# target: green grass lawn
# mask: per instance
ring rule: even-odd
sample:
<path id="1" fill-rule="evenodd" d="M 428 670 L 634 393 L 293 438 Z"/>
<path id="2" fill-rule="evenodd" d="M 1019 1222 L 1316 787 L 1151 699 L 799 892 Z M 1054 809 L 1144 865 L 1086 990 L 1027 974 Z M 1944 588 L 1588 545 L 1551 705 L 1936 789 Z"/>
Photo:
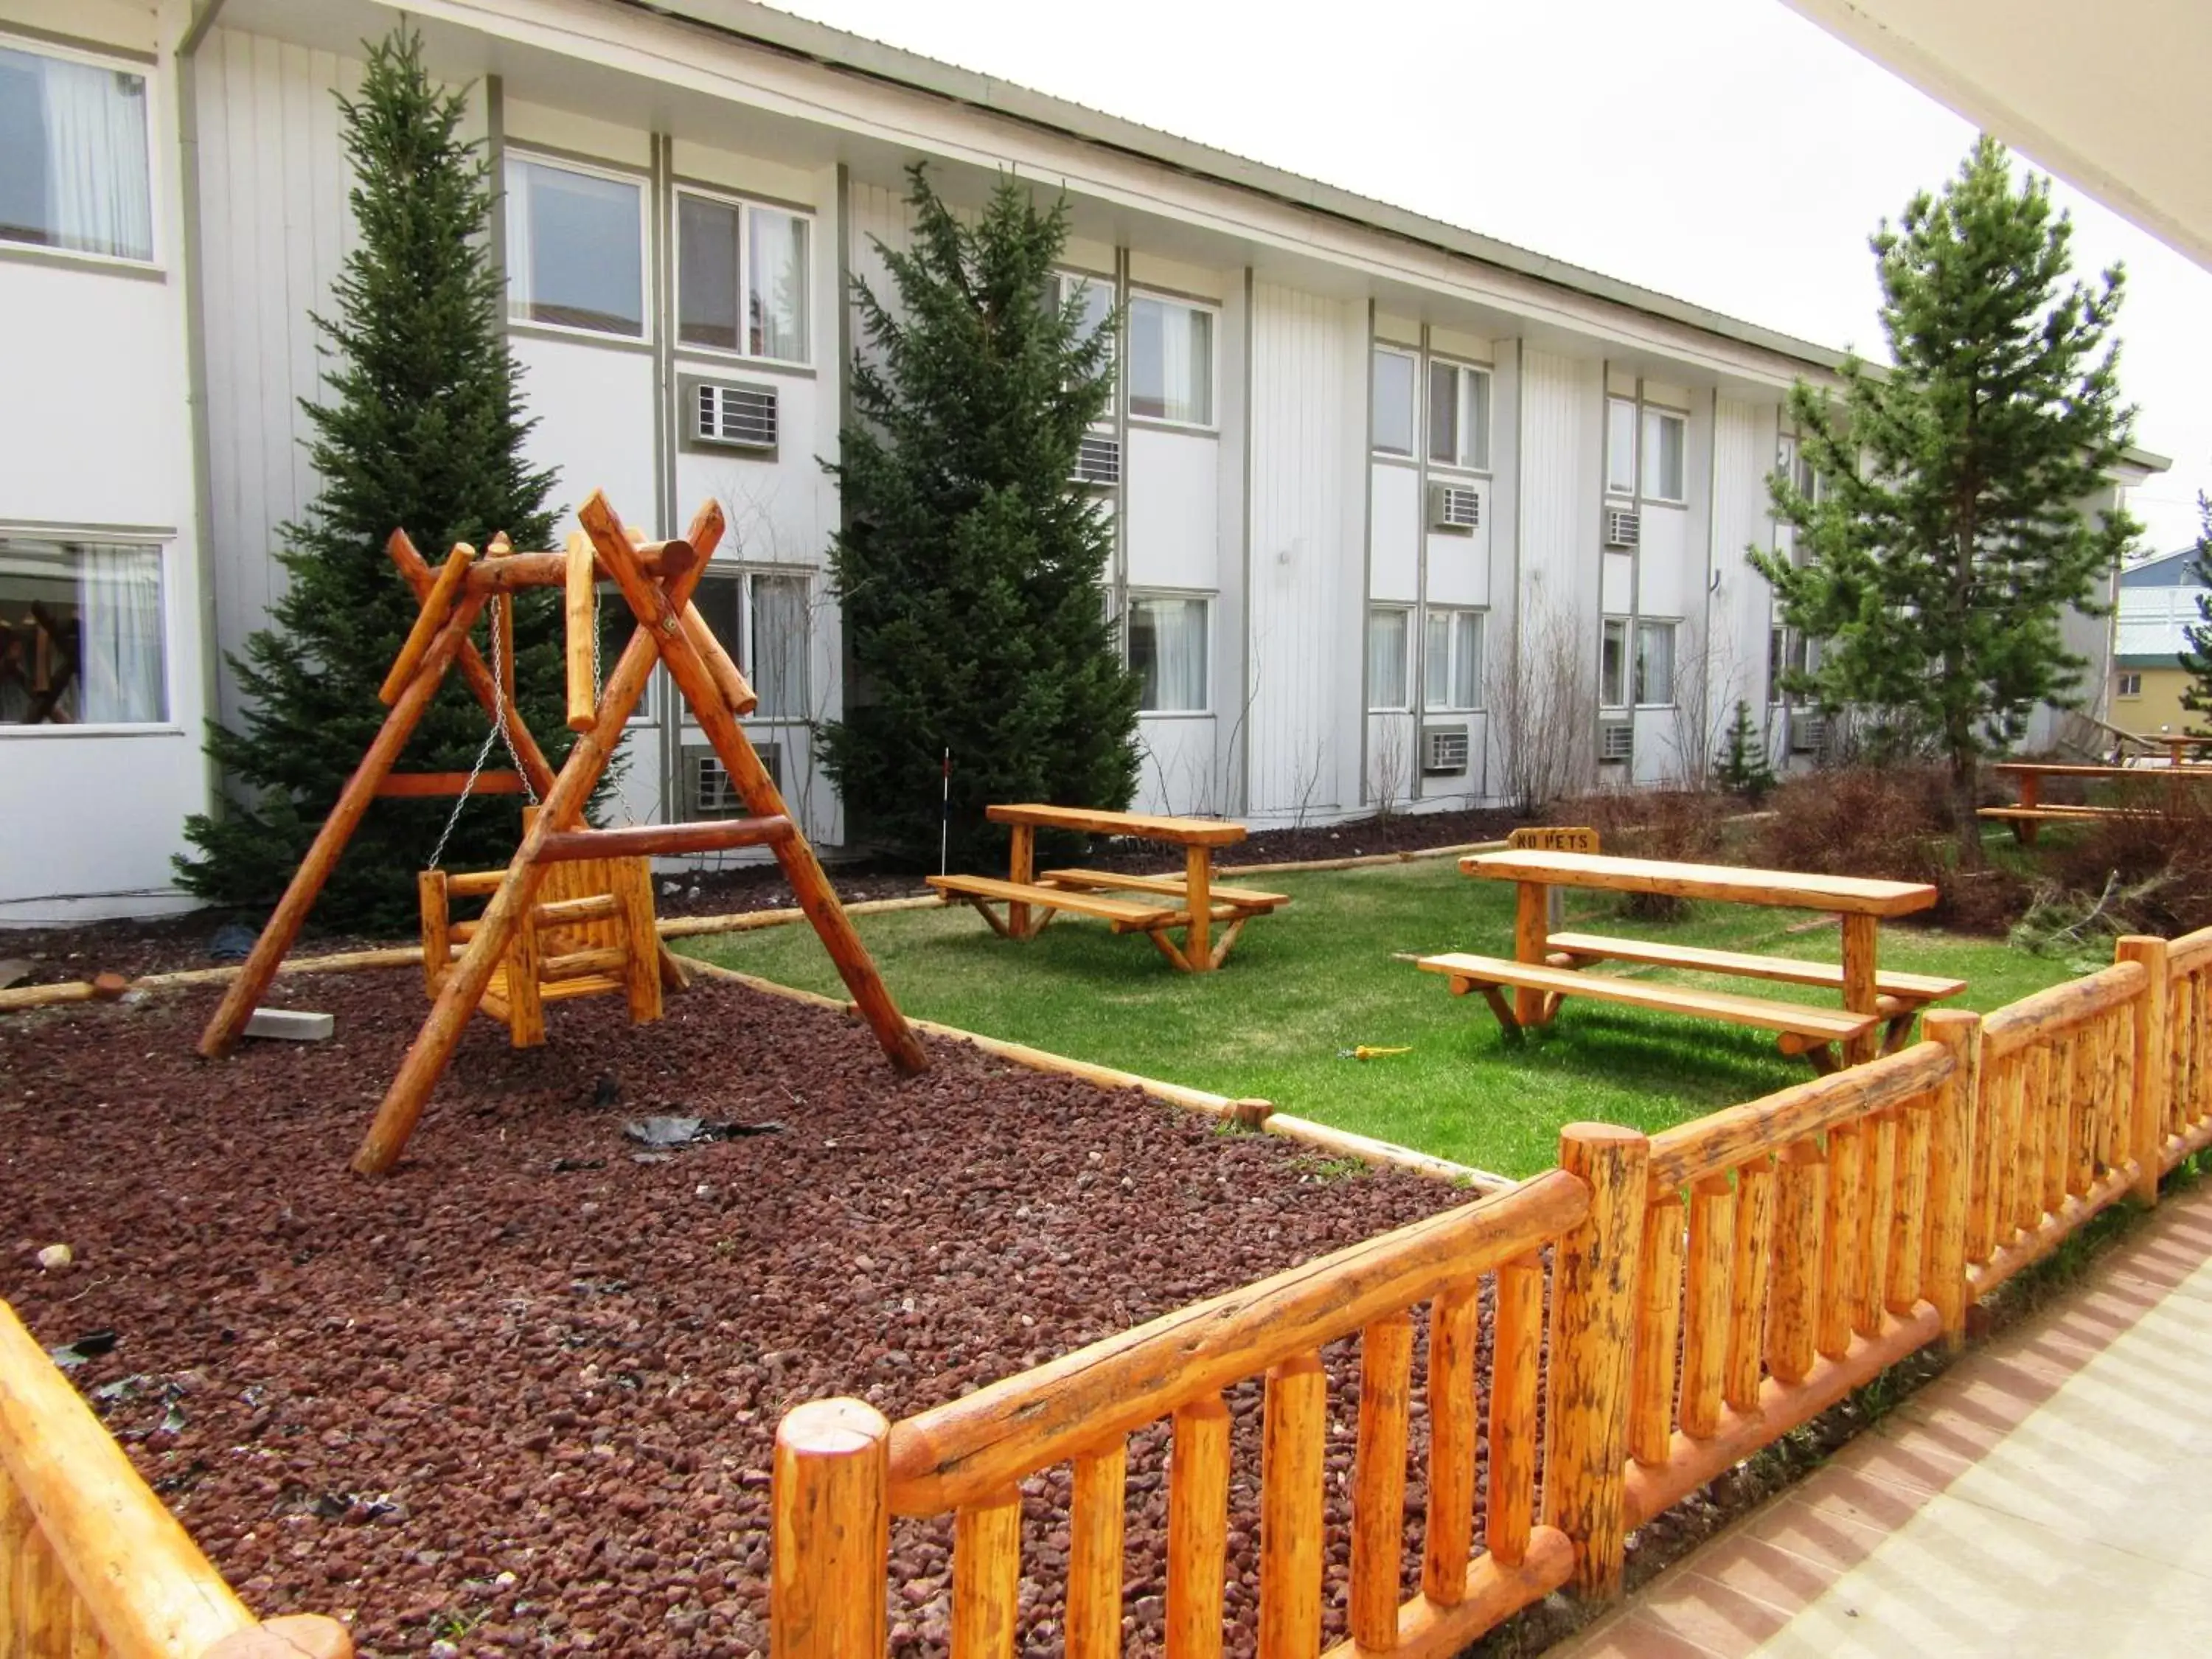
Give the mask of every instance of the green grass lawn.
<path id="1" fill-rule="evenodd" d="M 994 1036 L 1227 1095 L 1265 1097 L 1282 1109 L 1516 1177 L 1550 1165 L 1560 1124 L 1594 1118 L 1655 1131 L 1812 1076 L 1808 1064 L 1780 1056 L 1770 1033 L 1571 1000 L 1551 1027 L 1510 1044 L 1480 998 L 1453 998 L 1444 981 L 1393 956 L 1453 950 L 1511 955 L 1513 887 L 1470 879 L 1444 860 L 1354 871 L 1264 878 L 1256 884 L 1292 896 L 1289 907 L 1247 927 L 1221 972 L 1198 977 L 1176 973 L 1141 936 L 1114 936 L 1097 922 L 1063 915 L 1030 942 L 1003 941 L 966 906 L 862 916 L 857 925 L 902 1006 L 911 1013 Z M 1569 894 L 1569 927 L 1835 961 L 1838 928 L 1803 912 L 1701 903 L 1680 924 L 1627 921 L 1610 895 Z M 2033 956 L 1993 941 L 1885 924 L 1882 966 L 1954 975 L 1971 984 L 1960 1005 L 1985 1012 L 2081 971 L 2080 965 Z M 793 927 L 684 941 L 684 950 L 787 985 L 842 995 L 841 983 L 810 928 Z M 1813 989 L 1613 965 L 1604 970 L 1834 1006 L 1833 995 Z M 1363 1062 L 1339 1055 L 1356 1045 L 1409 1046 L 1410 1053 Z"/>

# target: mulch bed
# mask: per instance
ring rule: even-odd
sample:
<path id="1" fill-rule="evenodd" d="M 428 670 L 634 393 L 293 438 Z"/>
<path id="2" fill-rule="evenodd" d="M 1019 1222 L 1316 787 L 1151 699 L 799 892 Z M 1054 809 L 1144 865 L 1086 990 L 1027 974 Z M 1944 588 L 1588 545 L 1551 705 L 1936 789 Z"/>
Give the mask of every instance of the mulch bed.
<path id="1" fill-rule="evenodd" d="M 0 1019 L 0 1291 L 48 1345 L 112 1330 L 116 1345 L 70 1373 L 213 1559 L 256 1608 L 349 1613 L 363 1654 L 530 1651 L 737 1656 L 764 1651 L 770 1439 L 783 1410 L 821 1395 L 859 1394 L 895 1419 L 1175 1308 L 1460 1201 L 1449 1187 L 1398 1173 L 1348 1173 L 1286 1143 L 939 1043 L 927 1076 L 897 1079 L 860 1026 L 838 1016 L 710 981 L 674 999 L 662 1024 L 631 1030 L 613 998 L 557 1008 L 548 1047 L 516 1054 L 489 1020 L 475 1023 L 393 1178 L 365 1182 L 344 1165 L 426 1007 L 417 976 L 401 971 L 280 980 L 271 1002 L 334 1012 L 339 1036 L 323 1045 L 250 1044 L 220 1066 L 191 1054 L 212 988 Z M 1128 1573 L 1132 1646 L 1156 1647 L 1161 1619 L 1164 1430 L 1133 1440 Z M 895 1651 L 943 1650 L 950 1526 L 900 1523 L 894 1534 Z M 1237 1389 L 1231 1615 L 1249 1653 L 1255 1614 L 1258 1389 Z M 623 1125 L 650 1111 L 783 1127 L 640 1161 Z M 1344 1547 L 1355 1369 L 1349 1343 L 1332 1351 L 1331 1542 Z M 1064 1470 L 1034 1482 L 1024 1574 L 1053 1587 L 1066 1554 Z M 1048 1642 L 1058 1596 L 1031 1583 L 1030 1638 Z M 34 1251 L 69 1243 L 75 1264 L 41 1273 Z"/>

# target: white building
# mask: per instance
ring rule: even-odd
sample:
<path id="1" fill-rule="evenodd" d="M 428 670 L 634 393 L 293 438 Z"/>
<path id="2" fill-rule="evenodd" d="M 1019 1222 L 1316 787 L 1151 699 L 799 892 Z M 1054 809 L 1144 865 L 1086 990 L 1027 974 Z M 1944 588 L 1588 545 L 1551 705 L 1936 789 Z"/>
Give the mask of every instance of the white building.
<path id="1" fill-rule="evenodd" d="M 812 757 L 809 725 L 841 708 L 842 634 L 822 565 L 839 503 L 818 459 L 835 457 L 854 328 L 848 274 L 888 287 L 872 242 L 903 234 L 902 168 L 924 157 L 948 196 L 977 202 L 1004 168 L 1072 203 L 1068 277 L 1128 305 L 1119 394 L 1085 466 L 1117 527 L 1113 595 L 1147 686 L 1142 805 L 1276 823 L 1498 800 L 1507 791 L 1506 680 L 1540 674 L 1553 639 L 1576 680 L 1569 754 L 1595 778 L 1650 784 L 1697 768 L 1743 697 L 1788 749 L 1772 678 L 1789 653 L 1744 547 L 1777 544 L 1764 479 L 1791 459 L 1783 398 L 1794 379 L 1826 379 L 1838 354 L 1393 208 L 736 0 L 428 0 L 406 9 L 441 77 L 474 84 L 470 112 L 507 187 L 496 235 L 538 460 L 557 468 L 563 505 L 601 488 L 631 521 L 675 534 L 702 497 L 720 497 L 733 523 L 701 603 L 763 693 L 753 727 L 812 836 L 835 845 L 845 827 Z M 276 589 L 274 530 L 313 497 L 296 402 L 320 392 L 313 327 L 350 238 L 336 95 L 358 84 L 361 47 L 404 14 L 358 0 L 0 0 L 0 384 L 40 387 L 0 413 L 0 922 L 161 908 L 183 817 L 210 799 L 202 723 L 239 712 L 222 657 L 262 622 Z M 656 695 L 634 723 L 621 812 L 641 821 L 714 810 L 716 781 L 670 696 Z"/>

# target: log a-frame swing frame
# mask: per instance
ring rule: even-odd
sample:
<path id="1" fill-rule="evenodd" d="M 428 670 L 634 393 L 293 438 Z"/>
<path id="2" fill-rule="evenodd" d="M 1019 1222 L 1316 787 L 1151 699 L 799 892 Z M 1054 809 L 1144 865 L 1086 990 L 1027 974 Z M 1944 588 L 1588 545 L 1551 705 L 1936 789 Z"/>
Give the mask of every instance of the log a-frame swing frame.
<path id="1" fill-rule="evenodd" d="M 449 669 L 458 661 L 465 680 L 495 725 L 506 720 L 517 764 L 541 802 L 473 933 L 447 974 L 351 1163 L 360 1174 L 380 1176 L 395 1164 L 551 863 L 562 860 L 690 853 L 767 845 L 886 1055 L 902 1073 L 926 1070 L 927 1055 L 896 1004 L 738 720 L 756 704 L 749 685 L 690 601 L 726 525 L 717 503 L 702 507 L 682 539 L 650 544 L 633 538 L 598 490 L 578 510 L 581 532 L 562 553 L 501 552 L 500 542 L 480 561 L 465 544 L 434 574 L 401 531 L 386 547 L 422 608 L 380 693 L 390 710 L 200 1038 L 198 1052 L 213 1060 L 231 1052 L 369 804 L 376 796 L 465 793 L 464 775 L 394 774 L 394 763 Z M 664 664 L 750 814 L 742 819 L 605 830 L 587 829 L 581 815 L 657 663 Z M 538 586 L 565 588 L 568 723 L 577 738 L 556 773 L 514 709 L 513 593 Z M 595 688 L 596 583 L 612 580 L 638 624 L 601 690 Z M 509 644 L 495 674 L 470 636 L 488 604 Z"/>

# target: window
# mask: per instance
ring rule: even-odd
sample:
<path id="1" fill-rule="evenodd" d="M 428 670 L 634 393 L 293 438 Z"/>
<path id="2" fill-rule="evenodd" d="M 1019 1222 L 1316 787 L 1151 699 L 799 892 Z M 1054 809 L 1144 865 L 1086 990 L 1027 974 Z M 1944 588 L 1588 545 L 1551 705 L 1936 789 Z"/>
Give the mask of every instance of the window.
<path id="1" fill-rule="evenodd" d="M 638 627 L 636 618 L 617 586 L 610 581 L 598 584 L 596 624 L 597 641 L 596 684 L 602 689 Z M 662 675 L 657 666 L 632 710 L 631 720 L 650 719 L 657 684 Z M 707 584 L 703 582 L 695 601 L 703 607 L 708 603 Z"/>
<path id="2" fill-rule="evenodd" d="M 1079 307 L 1079 338 L 1087 340 L 1110 323 L 1114 308 L 1114 284 L 1110 279 L 1079 273 L 1060 272 L 1054 276 L 1051 292 L 1054 305 L 1063 308 L 1072 302 Z"/>
<path id="3" fill-rule="evenodd" d="M 1430 710 L 1472 710 L 1481 706 L 1482 675 L 1482 612 L 1470 610 L 1431 610 L 1425 620 L 1424 658 L 1425 708 Z"/>
<path id="4" fill-rule="evenodd" d="M 1790 676 L 1808 672 L 1811 659 L 1807 639 L 1799 630 L 1783 626 L 1771 628 L 1768 671 L 1769 702 L 1778 704 L 1785 701 L 1784 680 Z"/>
<path id="5" fill-rule="evenodd" d="M 1436 465 L 1479 470 L 1489 468 L 1490 399 L 1491 377 L 1487 370 L 1432 361 L 1429 373 L 1429 459 Z"/>
<path id="6" fill-rule="evenodd" d="M 2142 696 L 2142 675 L 2138 672 L 2121 672 L 2118 678 L 2118 696 L 2123 699 L 2136 699 Z"/>
<path id="7" fill-rule="evenodd" d="M 507 270 L 509 317 L 514 320 L 635 337 L 644 336 L 642 188 L 637 180 L 511 155 L 506 164 Z"/>
<path id="8" fill-rule="evenodd" d="M 750 718 L 767 720 L 805 719 L 809 712 L 807 695 L 809 641 L 808 585 L 805 576 L 750 571 L 714 571 L 701 581 L 694 597 L 702 616 L 746 676 L 759 702 Z"/>
<path id="9" fill-rule="evenodd" d="M 0 538 L 0 726 L 156 724 L 167 719 L 161 556 L 158 547 Z"/>
<path id="10" fill-rule="evenodd" d="M 142 74 L 9 48 L 0 48 L 0 240 L 138 261 L 153 258 L 146 81 Z"/>
<path id="11" fill-rule="evenodd" d="M 1206 427 L 1212 424 L 1212 313 L 1200 307 L 1166 299 L 1140 296 L 1131 300 L 1128 309 L 1129 414 L 1135 416 Z"/>
<path id="12" fill-rule="evenodd" d="M 1371 353 L 1371 447 L 1378 453 L 1410 457 L 1415 453 L 1415 412 L 1416 359 L 1404 352 L 1378 348 Z"/>
<path id="13" fill-rule="evenodd" d="M 1408 662 L 1410 612 L 1403 608 L 1371 608 L 1368 614 L 1367 659 L 1368 707 L 1372 710 L 1400 711 L 1410 708 Z"/>
<path id="14" fill-rule="evenodd" d="M 1641 495 L 1645 499 L 1670 502 L 1685 501 L 1685 466 L 1686 418 L 1678 414 L 1647 407 L 1643 411 L 1643 460 Z"/>
<path id="15" fill-rule="evenodd" d="M 1637 623 L 1632 700 L 1638 706 L 1672 706 L 1674 702 L 1674 650 L 1676 623 L 1641 621 Z"/>
<path id="16" fill-rule="evenodd" d="M 706 196 L 686 190 L 678 191 L 678 339 L 687 344 L 799 364 L 810 361 L 809 306 L 811 220 L 781 210 Z"/>
<path id="17" fill-rule="evenodd" d="M 1627 623 L 1620 619 L 1605 619 L 1601 625 L 1600 683 L 1600 703 L 1603 708 L 1620 708 L 1627 702 L 1626 665 Z"/>
<path id="18" fill-rule="evenodd" d="M 1633 399 L 1613 398 L 1607 399 L 1606 465 L 1606 488 L 1608 494 L 1634 495 L 1637 481 L 1637 406 Z"/>
<path id="19" fill-rule="evenodd" d="M 1127 635 L 1129 665 L 1141 679 L 1140 711 L 1149 713 L 1204 712 L 1208 707 L 1207 677 L 1208 601 L 1203 598 L 1142 594 L 1129 599 Z"/>

